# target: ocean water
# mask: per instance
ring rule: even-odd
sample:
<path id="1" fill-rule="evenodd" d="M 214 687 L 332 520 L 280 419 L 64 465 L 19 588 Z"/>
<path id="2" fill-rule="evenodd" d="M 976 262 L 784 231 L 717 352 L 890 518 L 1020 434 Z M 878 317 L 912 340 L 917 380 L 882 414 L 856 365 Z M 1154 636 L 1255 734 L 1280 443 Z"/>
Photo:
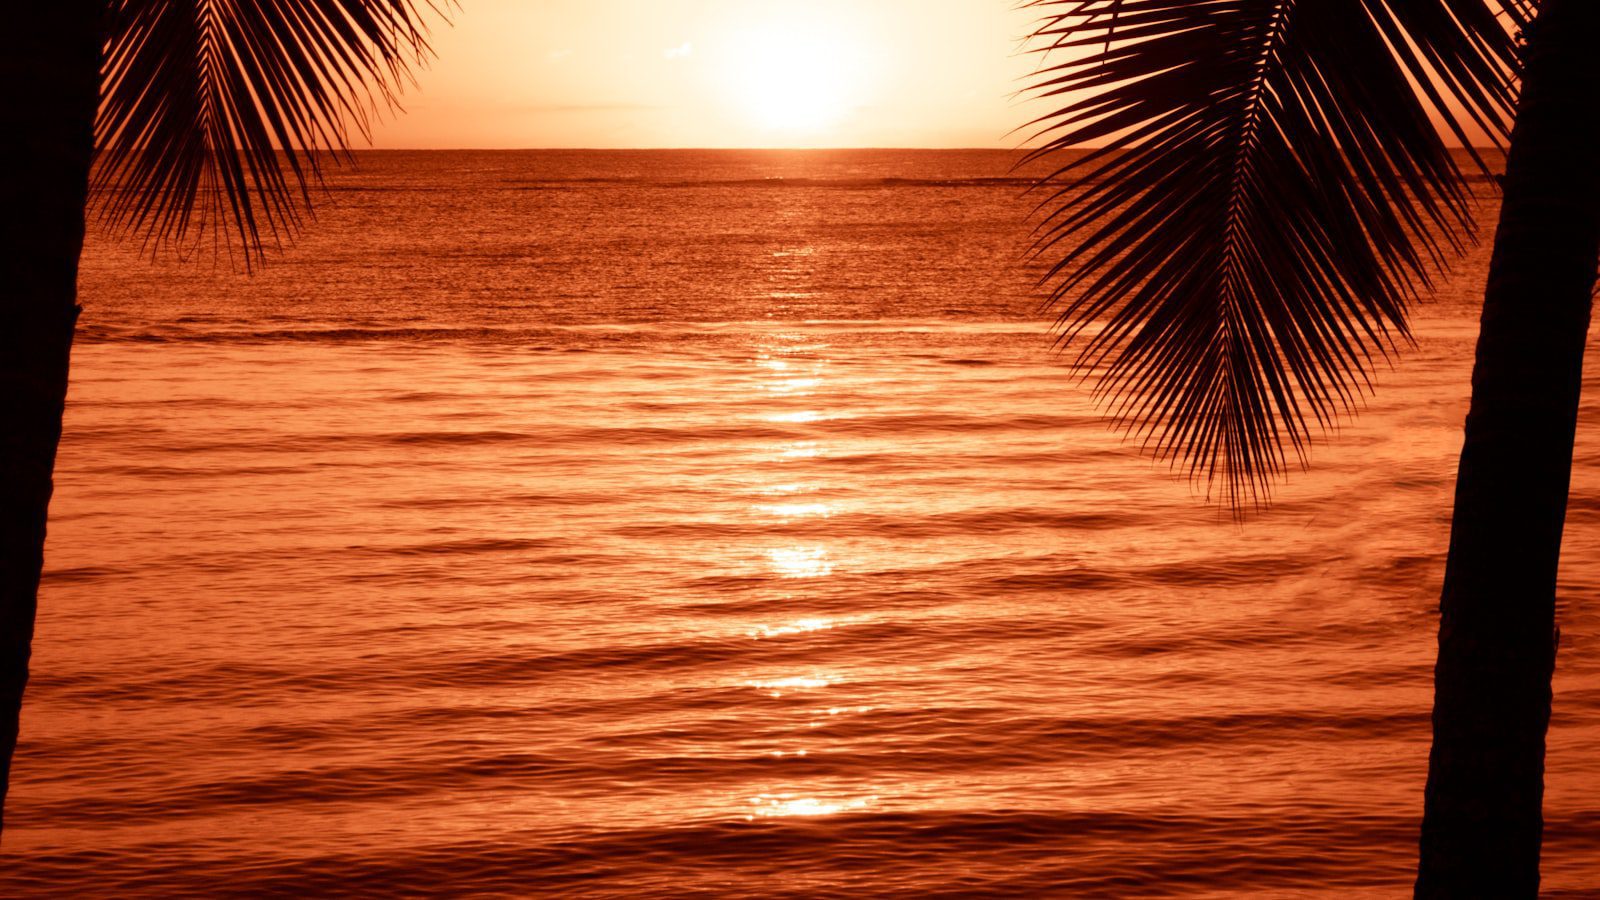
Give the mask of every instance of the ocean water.
<path id="1" fill-rule="evenodd" d="M 1377 375 L 1378 392 L 1279 487 L 1273 508 L 1241 525 L 1110 431 L 1052 343 L 1022 250 L 1030 205 L 1000 152 L 371 153 L 334 180 L 297 243 L 249 278 L 208 257 L 148 262 L 139 246 L 92 234 L 84 260 L 82 326 L 53 513 L 34 664 L 0 862 L 0 896 L 418 895 L 542 897 L 1387 897 L 1408 893 L 1425 775 L 1436 603 L 1486 250 L 1474 250 L 1415 317 L 1418 345 Z M 1561 586 L 1563 641 L 1549 754 L 1545 883 L 1552 898 L 1600 894 L 1600 383 L 1588 379 Z"/>

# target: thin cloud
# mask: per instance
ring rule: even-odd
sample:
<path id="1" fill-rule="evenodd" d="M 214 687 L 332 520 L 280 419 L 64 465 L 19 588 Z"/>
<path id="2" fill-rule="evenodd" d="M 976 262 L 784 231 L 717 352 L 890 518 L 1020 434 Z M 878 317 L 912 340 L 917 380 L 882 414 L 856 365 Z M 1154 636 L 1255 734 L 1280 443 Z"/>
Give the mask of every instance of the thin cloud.
<path id="1" fill-rule="evenodd" d="M 691 43 L 687 41 L 676 47 L 668 48 L 663 51 L 663 57 L 668 60 L 684 59 L 692 55 L 693 51 L 693 47 Z"/>

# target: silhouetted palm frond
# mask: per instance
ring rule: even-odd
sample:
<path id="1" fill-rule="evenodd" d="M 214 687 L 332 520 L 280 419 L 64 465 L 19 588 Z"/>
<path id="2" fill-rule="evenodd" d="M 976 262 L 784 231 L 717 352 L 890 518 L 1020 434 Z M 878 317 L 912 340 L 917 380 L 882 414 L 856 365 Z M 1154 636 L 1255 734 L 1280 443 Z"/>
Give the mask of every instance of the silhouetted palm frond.
<path id="1" fill-rule="evenodd" d="M 1051 264 L 1046 277 L 1067 345 L 1077 347 L 1076 363 L 1099 376 L 1097 394 L 1147 448 L 1221 491 L 1235 511 L 1264 498 L 1291 453 L 1301 461 L 1313 427 L 1328 427 L 1367 389 L 1372 361 L 1407 337 L 1406 305 L 1472 233 L 1471 197 L 1444 135 L 1466 144 L 1505 141 L 1515 100 L 1516 31 L 1530 20 L 1534 0 L 1255 0 L 1031 0 L 1044 11 L 1033 46 L 1046 54 L 1031 91 L 1061 106 L 1035 122 L 1043 142 L 1029 160 L 1055 160 L 1034 251 Z"/>
<path id="2" fill-rule="evenodd" d="M 350 127 L 366 136 L 369 114 L 379 103 L 390 104 L 410 65 L 429 53 L 417 0 L 113 0 L 110 5 L 97 141 L 96 187 L 104 220 L 158 239 L 182 240 L 192 234 L 230 245 L 236 237 L 249 255 L 295 229 L 324 154 L 347 152 Z"/>

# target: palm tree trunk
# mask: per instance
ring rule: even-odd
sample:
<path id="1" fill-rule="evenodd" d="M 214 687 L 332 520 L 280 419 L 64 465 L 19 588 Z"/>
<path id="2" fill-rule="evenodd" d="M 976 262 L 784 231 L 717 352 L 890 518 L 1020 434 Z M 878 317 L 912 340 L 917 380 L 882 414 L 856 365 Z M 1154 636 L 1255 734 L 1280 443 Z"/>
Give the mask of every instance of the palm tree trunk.
<path id="1" fill-rule="evenodd" d="M 0 828 L 30 654 L 53 465 L 61 428 L 71 342 L 77 313 L 76 276 L 84 235 L 84 217 L 98 90 L 104 0 L 51 0 L 17 4 L 4 15 L 13 38 L 0 58 L 0 115 L 11 150 L 0 177 Z"/>
<path id="2" fill-rule="evenodd" d="M 1507 163 L 1504 201 L 1490 269 L 1457 484 L 1453 527 L 1442 597 L 1431 750 L 1416 896 L 1428 898 L 1533 898 L 1538 892 L 1545 745 L 1557 640 L 1554 599 L 1592 294 L 1600 249 L 1600 4 L 1592 0 L 1546 0 L 1528 41 L 1522 97 Z"/>

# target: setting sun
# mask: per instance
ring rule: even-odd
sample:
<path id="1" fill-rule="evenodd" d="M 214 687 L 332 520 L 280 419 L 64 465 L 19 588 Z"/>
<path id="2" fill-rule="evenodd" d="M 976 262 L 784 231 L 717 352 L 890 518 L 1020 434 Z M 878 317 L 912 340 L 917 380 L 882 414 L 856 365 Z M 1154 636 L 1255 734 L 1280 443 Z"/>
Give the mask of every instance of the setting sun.
<path id="1" fill-rule="evenodd" d="M 742 110 L 765 128 L 793 132 L 815 132 L 837 124 L 863 103 L 871 86 L 871 58 L 858 36 L 851 33 L 845 22 L 808 20 L 773 20 L 738 30 L 733 34 L 723 79 Z"/>
<path id="2" fill-rule="evenodd" d="M 1011 97 L 1032 68 L 1032 56 L 1015 52 L 1034 15 L 1026 10 L 968 0 L 582 0 L 472 0 L 471 10 L 428 36 L 438 59 L 416 73 L 417 89 L 404 96 L 406 114 L 376 121 L 373 138 L 381 148 L 472 147 L 523 148 L 971 147 L 1010 148 L 1017 143 Z"/>

